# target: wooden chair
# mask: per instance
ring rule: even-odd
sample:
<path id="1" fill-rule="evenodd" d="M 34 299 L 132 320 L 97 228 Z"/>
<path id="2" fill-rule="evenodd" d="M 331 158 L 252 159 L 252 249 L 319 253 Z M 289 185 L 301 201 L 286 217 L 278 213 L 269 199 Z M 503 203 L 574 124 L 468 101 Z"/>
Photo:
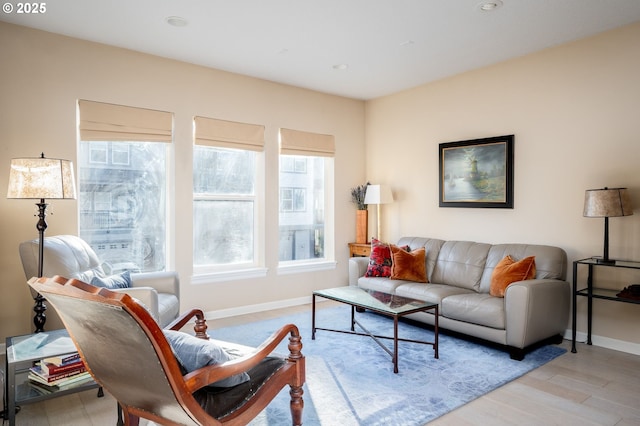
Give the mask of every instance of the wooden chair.
<path id="1" fill-rule="evenodd" d="M 262 344 L 244 356 L 222 364 L 206 366 L 185 375 L 163 332 L 144 307 L 128 295 L 92 286 L 81 281 L 57 276 L 51 278 L 32 278 L 28 284 L 45 297 L 58 312 L 88 369 L 96 381 L 118 401 L 124 413 L 124 425 L 137 425 L 140 417 L 165 425 L 245 425 L 262 411 L 286 384 L 290 386 L 292 425 L 302 425 L 303 389 L 305 378 L 305 359 L 301 352 L 302 345 L 298 329 L 294 324 L 285 325 Z M 195 309 L 177 318 L 168 328 L 177 331 L 194 319 L 194 330 L 197 337 L 208 339 L 203 311 Z M 211 387 L 207 385 L 242 372 L 249 373 L 250 381 L 228 388 Z M 289 334 L 289 354 L 285 357 L 273 356 L 272 351 Z"/>

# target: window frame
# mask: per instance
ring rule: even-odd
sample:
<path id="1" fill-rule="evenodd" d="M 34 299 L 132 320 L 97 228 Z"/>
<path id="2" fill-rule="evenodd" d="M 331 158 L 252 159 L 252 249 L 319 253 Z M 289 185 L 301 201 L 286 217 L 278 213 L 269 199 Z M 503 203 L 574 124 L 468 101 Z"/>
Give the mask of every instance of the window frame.
<path id="1" fill-rule="evenodd" d="M 192 284 L 207 284 L 213 282 L 217 282 L 266 276 L 265 260 L 264 251 L 260 249 L 264 246 L 264 179 L 259 178 L 264 175 L 265 152 L 235 148 L 199 145 L 193 144 L 194 154 L 196 146 L 200 146 L 229 152 L 232 150 L 253 152 L 255 156 L 254 185 L 254 195 L 242 194 L 229 194 L 197 193 L 193 189 L 192 202 L 203 201 L 253 201 L 253 261 L 223 264 L 195 265 L 195 219 L 194 224 L 192 243 L 194 247 L 194 254 L 192 262 L 193 273 Z M 194 163 L 193 175 L 197 173 Z"/>
<path id="2" fill-rule="evenodd" d="M 86 167 L 90 169 L 95 166 L 117 166 L 131 167 L 131 163 L 127 165 L 113 162 L 113 157 L 108 155 L 113 151 L 113 144 L 126 144 L 130 161 L 131 157 L 131 144 L 142 143 L 159 143 L 163 146 L 164 154 L 164 183 L 163 187 L 165 203 L 164 208 L 164 231 L 162 236 L 164 240 L 164 257 L 160 260 L 164 267 L 150 272 L 171 270 L 175 269 L 175 248 L 170 246 L 174 228 L 172 224 L 171 207 L 174 202 L 174 194 L 171 189 L 174 178 L 174 173 L 172 165 L 174 148 L 173 143 L 141 140 L 85 140 L 78 138 L 78 155 L 82 152 L 81 147 L 83 143 L 88 145 L 86 163 L 78 156 L 78 178 L 79 184 L 77 209 L 78 219 L 78 235 L 81 235 L 83 221 L 80 217 L 87 212 L 86 208 L 88 204 L 91 211 L 95 213 L 99 212 L 111 214 L 113 210 L 113 204 L 119 202 L 112 192 L 104 191 L 83 191 L 80 182 L 80 167 Z M 93 161 L 92 154 L 96 149 L 103 150 L 107 153 L 107 159 L 106 163 Z M 90 244 L 94 244 L 99 249 L 113 246 L 113 243 L 96 243 L 87 241 Z M 104 194 L 110 201 L 102 200 L 96 201 L 96 194 Z M 91 199 L 87 200 L 83 198 L 83 194 L 90 194 Z M 139 269 L 144 270 L 144 265 L 138 265 Z"/>
<path id="3" fill-rule="evenodd" d="M 278 274 L 282 275 L 309 272 L 335 269 L 337 263 L 335 259 L 335 210 L 334 206 L 335 180 L 334 170 L 335 166 L 335 159 L 331 156 L 325 156 L 303 155 L 307 163 L 310 157 L 318 157 L 323 159 L 324 184 L 322 201 L 324 206 L 324 257 L 294 260 L 278 260 Z M 280 176 L 280 166 L 283 162 L 283 157 L 300 156 L 299 154 L 281 154 L 279 156 L 279 171 L 278 175 Z M 277 222 L 279 230 L 281 221 L 280 216 L 281 211 L 279 207 Z M 281 182 L 279 178 L 278 189 L 278 193 L 280 196 Z M 295 173 L 295 166 L 293 171 L 285 171 L 288 173 Z M 280 205 L 280 199 L 278 199 L 278 205 Z M 283 188 L 293 188 L 289 186 Z"/>

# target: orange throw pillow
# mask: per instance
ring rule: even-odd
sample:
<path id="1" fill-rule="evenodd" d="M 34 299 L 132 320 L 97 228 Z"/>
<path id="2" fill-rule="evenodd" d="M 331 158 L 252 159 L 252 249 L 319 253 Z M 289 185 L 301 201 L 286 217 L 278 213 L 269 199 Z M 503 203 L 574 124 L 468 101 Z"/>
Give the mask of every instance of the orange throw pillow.
<path id="1" fill-rule="evenodd" d="M 424 247 L 408 252 L 397 247 L 391 246 L 392 255 L 391 278 L 392 279 L 412 281 L 427 283 L 426 267 L 425 262 L 426 252 Z"/>
<path id="2" fill-rule="evenodd" d="M 491 277 L 490 288 L 490 295 L 497 297 L 504 297 L 506 289 L 511 283 L 524 280 L 533 279 L 536 275 L 535 256 L 530 256 L 516 262 L 510 255 L 506 255 L 495 267 Z"/>

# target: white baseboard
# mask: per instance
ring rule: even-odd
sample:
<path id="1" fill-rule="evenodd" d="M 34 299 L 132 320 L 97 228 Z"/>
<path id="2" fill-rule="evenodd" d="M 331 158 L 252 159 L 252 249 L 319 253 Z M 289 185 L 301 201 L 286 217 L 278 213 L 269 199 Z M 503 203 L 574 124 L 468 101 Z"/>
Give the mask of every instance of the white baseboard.
<path id="1" fill-rule="evenodd" d="M 592 335 L 592 345 L 636 355 L 640 355 L 640 344 L 596 335 Z M 582 343 L 586 343 L 587 339 L 587 333 L 583 332 L 578 332 L 576 335 L 576 342 Z M 564 338 L 570 341 L 572 340 L 572 330 L 565 330 Z"/>
<path id="2" fill-rule="evenodd" d="M 311 296 L 299 297 L 301 298 L 290 299 L 264 303 L 219 310 L 205 312 L 205 318 L 209 320 L 247 314 L 257 313 L 277 309 L 286 308 L 294 306 L 298 306 L 306 304 L 310 304 L 312 300 Z M 322 302 L 327 301 L 324 299 L 320 299 L 316 302 Z"/>

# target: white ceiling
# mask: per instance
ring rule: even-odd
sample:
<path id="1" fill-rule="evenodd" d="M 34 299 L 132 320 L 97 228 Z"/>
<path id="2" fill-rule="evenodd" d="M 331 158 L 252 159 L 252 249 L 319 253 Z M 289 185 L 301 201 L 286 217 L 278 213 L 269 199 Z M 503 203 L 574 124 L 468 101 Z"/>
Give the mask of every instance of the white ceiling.
<path id="1" fill-rule="evenodd" d="M 432 81 L 598 33 L 640 20 L 640 0 L 502 0 L 503 5 L 490 13 L 479 9 L 480 0 L 120 0 L 48 0 L 44 14 L 24 14 L 0 12 L 0 20 L 52 32 L 278 82 L 358 99 L 370 99 L 400 91 Z M 187 20 L 187 26 L 175 27 L 167 24 L 166 17 L 177 16 Z M 19 5 L 15 0 L 4 0 L 3 5 Z M 341 64 L 347 65 L 346 69 L 333 68 Z"/>

